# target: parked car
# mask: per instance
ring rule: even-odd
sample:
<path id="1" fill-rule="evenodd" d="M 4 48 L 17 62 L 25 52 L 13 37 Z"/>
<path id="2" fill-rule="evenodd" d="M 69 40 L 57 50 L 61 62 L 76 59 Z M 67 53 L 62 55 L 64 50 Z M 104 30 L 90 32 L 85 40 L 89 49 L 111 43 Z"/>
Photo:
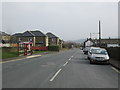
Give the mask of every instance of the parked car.
<path id="1" fill-rule="evenodd" d="M 101 62 L 99 63 L 104 62 L 108 64 L 109 64 L 109 56 L 106 49 L 102 48 L 96 48 L 94 47 L 90 49 L 88 53 L 88 59 L 90 60 L 90 64 L 91 63 Z"/>
<path id="2" fill-rule="evenodd" d="M 83 50 L 84 54 L 88 54 L 88 50 L 89 51 L 91 47 L 85 47 Z"/>

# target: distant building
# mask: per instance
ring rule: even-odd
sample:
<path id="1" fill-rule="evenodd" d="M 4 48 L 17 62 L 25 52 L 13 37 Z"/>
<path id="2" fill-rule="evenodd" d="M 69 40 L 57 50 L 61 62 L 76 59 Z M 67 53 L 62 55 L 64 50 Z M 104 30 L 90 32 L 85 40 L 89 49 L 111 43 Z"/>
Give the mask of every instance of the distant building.
<path id="1" fill-rule="evenodd" d="M 109 38 L 107 39 L 101 39 L 101 47 L 119 47 L 120 45 L 120 39 L 116 38 Z M 95 42 L 98 47 L 99 41 L 98 39 L 97 39 L 92 40 L 94 41 L 94 44 Z"/>
<path id="2" fill-rule="evenodd" d="M 92 39 L 90 38 L 85 41 L 84 42 L 84 47 L 89 47 L 94 45 L 94 43 Z"/>
<path id="3" fill-rule="evenodd" d="M 100 46 L 103 47 L 119 47 L 120 45 L 120 39 L 114 38 L 109 38 L 107 39 L 101 39 L 101 45 Z M 99 46 L 99 41 L 99 39 L 92 39 L 90 38 L 85 41 L 84 42 L 84 47 L 91 46 Z"/>

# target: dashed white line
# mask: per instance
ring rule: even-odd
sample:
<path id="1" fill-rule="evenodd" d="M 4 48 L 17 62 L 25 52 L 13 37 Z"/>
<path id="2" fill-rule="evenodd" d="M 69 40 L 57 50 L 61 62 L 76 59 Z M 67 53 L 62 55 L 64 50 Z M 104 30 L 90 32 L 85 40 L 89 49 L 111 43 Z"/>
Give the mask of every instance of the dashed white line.
<path id="1" fill-rule="evenodd" d="M 58 74 L 59 74 L 62 69 L 59 69 L 55 74 L 50 80 L 51 81 L 53 81 Z"/>
<path id="2" fill-rule="evenodd" d="M 68 60 L 67 62 L 62 66 L 66 66 L 68 64 Z"/>
<path id="3" fill-rule="evenodd" d="M 71 59 L 72 58 L 69 58 L 69 62 Z"/>
<path id="4" fill-rule="evenodd" d="M 72 55 L 71 57 L 73 57 Z"/>

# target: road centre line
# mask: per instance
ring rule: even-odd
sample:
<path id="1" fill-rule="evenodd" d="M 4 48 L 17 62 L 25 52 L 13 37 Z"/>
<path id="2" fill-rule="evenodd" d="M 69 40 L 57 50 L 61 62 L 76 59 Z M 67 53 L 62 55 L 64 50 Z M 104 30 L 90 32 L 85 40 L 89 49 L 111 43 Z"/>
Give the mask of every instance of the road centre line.
<path id="1" fill-rule="evenodd" d="M 71 60 L 71 58 L 68 59 Z"/>
<path id="2" fill-rule="evenodd" d="M 73 57 L 72 55 L 71 57 Z"/>
<path id="3" fill-rule="evenodd" d="M 60 72 L 62 69 L 59 69 L 55 74 L 50 80 L 51 81 L 53 81 Z"/>
<path id="4" fill-rule="evenodd" d="M 66 66 L 68 64 L 68 60 L 67 62 L 62 66 Z"/>
<path id="5" fill-rule="evenodd" d="M 70 57 L 73 58 L 74 56 L 78 51 L 77 51 Z"/>
<path id="6" fill-rule="evenodd" d="M 120 71 L 114 67 L 111 67 L 112 69 L 118 73 L 120 73 Z"/>

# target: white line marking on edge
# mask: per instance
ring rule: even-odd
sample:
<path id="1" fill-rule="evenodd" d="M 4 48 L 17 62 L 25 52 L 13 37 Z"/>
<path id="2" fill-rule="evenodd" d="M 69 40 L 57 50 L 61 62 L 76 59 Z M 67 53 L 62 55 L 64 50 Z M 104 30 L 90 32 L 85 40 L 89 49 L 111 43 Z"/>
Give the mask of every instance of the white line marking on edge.
<path id="1" fill-rule="evenodd" d="M 117 69 L 113 67 L 111 67 L 112 69 L 118 73 L 120 73 L 120 71 Z"/>
<path id="2" fill-rule="evenodd" d="M 23 59 L 17 59 L 6 61 L 0 62 L 1 63 L 13 62 L 23 60 L 26 58 L 21 58 Z"/>
<path id="3" fill-rule="evenodd" d="M 38 57 L 42 55 L 35 55 L 33 56 L 28 56 L 25 58 L 29 58 Z"/>
<path id="4" fill-rule="evenodd" d="M 42 55 L 36 55 L 32 56 L 28 56 L 24 58 L 17 59 L 6 61 L 1 61 L 0 63 L 2 63 L 13 62 L 23 60 L 27 58 L 31 58 L 40 56 Z"/>
<path id="5" fill-rule="evenodd" d="M 50 80 L 51 81 L 53 81 L 58 74 L 59 74 L 62 69 L 59 69 L 55 74 Z"/>
<path id="6" fill-rule="evenodd" d="M 68 60 L 67 62 L 62 66 L 66 66 L 68 64 Z"/>

